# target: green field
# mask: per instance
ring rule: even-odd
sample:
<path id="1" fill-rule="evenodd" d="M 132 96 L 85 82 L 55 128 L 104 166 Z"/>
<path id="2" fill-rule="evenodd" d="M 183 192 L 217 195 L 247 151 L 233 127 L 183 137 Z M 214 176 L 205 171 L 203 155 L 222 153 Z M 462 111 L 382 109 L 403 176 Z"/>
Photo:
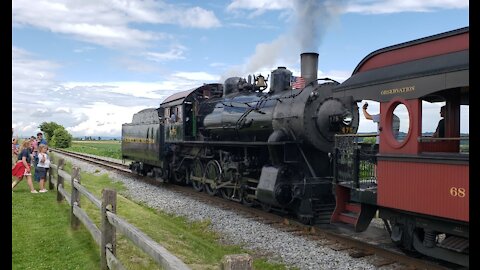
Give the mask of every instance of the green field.
<path id="1" fill-rule="evenodd" d="M 99 269 L 100 261 L 99 249 L 90 234 L 86 229 L 82 228 L 76 231 L 70 230 L 69 212 L 70 208 L 66 203 L 58 204 L 56 201 L 56 193 L 52 191 L 38 194 L 31 194 L 25 179 L 17 185 L 12 193 L 12 269 L 22 270 L 29 269 Z M 35 188 L 38 189 L 38 184 L 34 183 Z"/>
<path id="2" fill-rule="evenodd" d="M 121 159 L 121 141 L 109 140 L 103 141 L 72 141 L 72 146 L 64 150 L 84 153 L 112 158 Z"/>

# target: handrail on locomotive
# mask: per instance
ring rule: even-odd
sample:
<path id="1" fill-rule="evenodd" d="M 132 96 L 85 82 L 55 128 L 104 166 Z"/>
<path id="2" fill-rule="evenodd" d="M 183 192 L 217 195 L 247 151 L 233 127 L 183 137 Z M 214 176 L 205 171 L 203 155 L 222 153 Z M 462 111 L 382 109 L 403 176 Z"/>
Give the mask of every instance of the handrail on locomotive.
<path id="1" fill-rule="evenodd" d="M 371 133 L 367 134 L 339 134 L 335 135 L 335 144 L 333 156 L 334 181 L 338 184 L 354 188 L 375 188 L 377 183 L 375 168 L 376 162 L 376 156 L 378 152 L 378 144 L 373 144 L 364 142 L 364 138 L 374 138 L 378 136 L 376 133 Z"/>

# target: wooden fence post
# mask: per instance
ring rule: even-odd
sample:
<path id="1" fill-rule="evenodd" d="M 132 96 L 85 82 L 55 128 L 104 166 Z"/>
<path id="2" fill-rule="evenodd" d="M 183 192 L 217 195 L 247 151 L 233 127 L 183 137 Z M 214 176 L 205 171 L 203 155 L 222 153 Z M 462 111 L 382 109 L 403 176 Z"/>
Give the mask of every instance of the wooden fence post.
<path id="1" fill-rule="evenodd" d="M 52 181 L 52 170 L 54 169 L 50 168 L 47 173 L 48 174 L 47 178 L 48 176 L 49 190 L 53 190 L 54 189 L 54 185 Z"/>
<path id="2" fill-rule="evenodd" d="M 221 269 L 224 270 L 249 270 L 253 269 L 253 258 L 248 254 L 235 254 L 231 255 L 226 255 L 222 258 L 221 265 Z"/>
<path id="3" fill-rule="evenodd" d="M 63 169 L 64 165 L 64 159 L 62 158 L 60 158 L 58 162 L 57 171 L 57 202 L 61 202 L 63 200 L 63 196 L 59 191 L 58 189 L 61 184 L 64 189 L 64 181 L 63 177 L 60 176 L 59 171 L 59 170 Z"/>
<path id="4" fill-rule="evenodd" d="M 81 183 L 80 178 L 80 168 L 74 166 L 72 175 L 72 179 L 71 204 L 71 226 L 74 230 L 78 228 L 80 224 L 80 220 L 76 217 L 73 210 L 76 204 L 79 208 L 80 206 L 80 192 L 76 189 L 74 183 L 77 181 L 79 185 Z"/>
<path id="5" fill-rule="evenodd" d="M 111 209 L 109 209 L 112 213 L 116 213 L 116 191 L 112 189 L 103 189 L 102 192 L 101 217 L 102 221 L 101 234 L 101 243 L 100 247 L 101 255 L 101 269 L 104 270 L 108 269 L 106 254 L 107 243 L 111 248 L 111 253 L 116 256 L 116 231 L 114 226 L 109 223 L 107 216 L 107 206 L 111 204 Z"/>

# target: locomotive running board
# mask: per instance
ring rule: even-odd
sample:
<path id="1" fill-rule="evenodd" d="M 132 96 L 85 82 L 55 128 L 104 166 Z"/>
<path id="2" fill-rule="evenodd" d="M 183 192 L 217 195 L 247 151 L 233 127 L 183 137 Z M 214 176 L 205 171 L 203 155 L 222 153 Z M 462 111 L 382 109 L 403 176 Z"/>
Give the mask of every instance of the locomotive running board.
<path id="1" fill-rule="evenodd" d="M 296 141 L 292 141 L 270 142 L 254 142 L 232 141 L 166 141 L 166 143 L 174 144 L 195 145 L 210 145 L 217 146 L 215 145 L 230 146 L 259 146 L 280 145 L 284 145 L 288 143 L 293 144 L 299 144 L 300 142 Z"/>

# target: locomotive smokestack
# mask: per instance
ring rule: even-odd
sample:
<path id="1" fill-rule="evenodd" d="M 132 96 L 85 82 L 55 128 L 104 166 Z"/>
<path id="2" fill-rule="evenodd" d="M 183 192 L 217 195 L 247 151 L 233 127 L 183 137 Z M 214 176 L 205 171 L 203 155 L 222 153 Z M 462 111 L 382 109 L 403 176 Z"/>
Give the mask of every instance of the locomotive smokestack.
<path id="1" fill-rule="evenodd" d="M 306 85 L 311 82 L 314 81 L 313 85 L 317 85 L 318 58 L 319 54 L 317 53 L 309 52 L 311 53 L 302 53 L 301 56 L 301 77 L 305 79 L 305 83 Z"/>

